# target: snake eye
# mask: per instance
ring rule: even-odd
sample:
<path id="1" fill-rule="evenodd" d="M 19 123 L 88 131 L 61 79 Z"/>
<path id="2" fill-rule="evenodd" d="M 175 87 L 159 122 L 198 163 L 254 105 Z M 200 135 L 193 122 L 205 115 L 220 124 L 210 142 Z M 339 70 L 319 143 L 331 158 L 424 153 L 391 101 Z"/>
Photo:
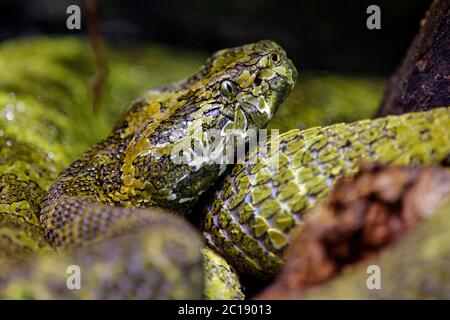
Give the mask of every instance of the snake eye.
<path id="1" fill-rule="evenodd" d="M 223 80 L 220 86 L 220 90 L 222 94 L 229 97 L 233 96 L 236 92 L 236 85 L 232 82 L 228 80 Z"/>

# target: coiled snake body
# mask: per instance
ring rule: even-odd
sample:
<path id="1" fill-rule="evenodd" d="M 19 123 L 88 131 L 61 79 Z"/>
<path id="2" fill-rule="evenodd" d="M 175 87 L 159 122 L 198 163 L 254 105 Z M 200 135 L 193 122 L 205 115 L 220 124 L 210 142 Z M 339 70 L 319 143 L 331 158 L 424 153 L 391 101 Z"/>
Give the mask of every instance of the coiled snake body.
<path id="1" fill-rule="evenodd" d="M 42 205 L 40 219 L 46 235 L 53 247 L 66 248 L 75 252 L 61 255 L 56 261 L 74 261 L 84 270 L 89 270 L 88 282 L 98 284 L 97 290 L 86 290 L 68 297 L 84 297 L 109 298 L 115 290 L 101 284 L 116 279 L 135 290 L 118 289 L 129 297 L 162 298 L 198 297 L 198 290 L 186 290 L 190 287 L 201 288 L 199 243 L 189 227 L 180 225 L 179 221 L 157 207 L 165 207 L 181 213 L 188 213 L 196 199 L 223 173 L 226 165 L 209 156 L 201 158 L 195 154 L 187 161 L 175 162 L 172 156 L 175 149 L 184 142 L 183 137 L 188 137 L 187 153 L 195 153 L 194 144 L 201 146 L 203 154 L 208 155 L 211 142 L 224 150 L 228 144 L 226 130 L 245 130 L 263 128 L 292 89 L 298 74 L 282 48 L 272 41 L 261 41 L 257 43 L 220 51 L 213 55 L 198 72 L 186 80 L 147 92 L 143 98 L 133 103 L 107 138 L 93 147 L 61 174 L 50 189 Z M 35 262 L 3 279 L 6 295 L 14 297 L 24 290 L 20 276 L 28 273 L 29 283 L 40 284 L 54 282 L 46 278 L 46 265 L 56 265 L 41 258 Z M 206 132 L 215 130 L 220 133 L 211 141 L 205 134 L 195 135 L 196 125 Z M 206 266 L 223 261 L 216 259 L 211 251 L 205 250 Z M 224 266 L 225 274 L 218 271 L 216 277 L 226 276 L 228 266 Z M 62 281 L 50 295 L 58 291 L 60 296 Z M 115 270 L 113 275 L 98 271 L 101 270 Z M 28 284 L 25 291 L 37 291 Z M 24 241 L 16 240 L 17 246 L 22 246 Z M 176 236 L 183 241 L 173 241 Z M 92 264 L 93 256 L 98 263 Z M 207 292 L 216 289 L 208 287 Z M 124 260 L 117 260 L 122 255 Z"/>
<path id="2" fill-rule="evenodd" d="M 131 105 L 107 138 L 93 147 L 61 174 L 50 189 L 42 205 L 41 222 L 51 246 L 72 250 L 72 254 L 61 254 L 57 260 L 53 257 L 40 257 L 0 279 L 0 286 L 5 297 L 26 297 L 30 287 L 25 284 L 27 277 L 39 288 L 31 290 L 35 295 L 45 283 L 53 294 L 65 296 L 60 287 L 61 281 L 45 266 L 52 265 L 68 266 L 73 261 L 89 272 L 87 282 L 97 286 L 69 297 L 86 298 L 189 298 L 201 296 L 202 278 L 200 251 L 202 244 L 194 230 L 161 208 L 188 215 L 196 201 L 225 171 L 225 164 L 216 162 L 217 155 L 210 152 L 212 141 L 221 155 L 232 138 L 225 133 L 227 129 L 245 131 L 265 127 L 279 106 L 293 88 L 297 77 L 297 71 L 280 46 L 270 40 L 219 51 L 211 57 L 198 73 L 183 81 L 150 91 Z M 245 164 L 238 164 L 225 178 L 208 207 L 203 223 L 206 241 L 240 271 L 264 278 L 275 276 L 282 264 L 281 253 L 288 244 L 290 231 L 301 222 L 303 213 L 323 199 L 338 177 L 355 173 L 357 159 L 364 157 L 382 162 L 409 164 L 421 163 L 428 164 L 441 162 L 449 153 L 449 134 L 450 120 L 448 108 L 441 108 L 434 111 L 306 130 L 294 130 L 282 135 L 275 145 L 269 144 L 269 155 L 261 155 L 256 149 L 248 153 Z M 190 156 L 177 163 L 174 157 L 181 146 L 187 147 Z M 208 135 L 196 133 L 198 124 L 204 133 L 213 130 L 220 132 L 211 142 Z M 205 254 L 207 266 L 217 262 L 207 248 Z M 271 166 L 276 153 L 279 166 Z M 238 298 L 242 296 L 225 293 L 225 297 Z M 200 147 L 202 155 L 196 153 L 194 146 Z"/>
<path id="3" fill-rule="evenodd" d="M 413 113 L 371 120 L 364 120 L 348 124 L 338 124 L 325 127 L 316 127 L 305 130 L 292 130 L 283 134 L 273 143 L 269 143 L 268 156 L 263 157 L 258 149 L 248 154 L 246 163 L 236 165 L 231 173 L 217 190 L 208 208 L 204 223 L 205 235 L 209 243 L 240 271 L 264 278 L 271 278 L 279 272 L 282 265 L 282 253 L 289 243 L 294 227 L 302 222 L 305 213 L 324 199 L 337 180 L 343 176 L 350 177 L 358 171 L 357 161 L 361 159 L 401 165 L 423 165 L 438 164 L 445 160 L 450 153 L 450 109 L 447 107 L 419 113 Z M 278 166 L 272 166 L 275 160 Z"/>
<path id="4" fill-rule="evenodd" d="M 194 125 L 199 124 L 204 131 L 214 129 L 222 131 L 228 128 L 245 130 L 265 127 L 280 104 L 292 89 L 297 76 L 295 68 L 280 46 L 270 41 L 261 41 L 255 44 L 220 51 L 213 55 L 198 73 L 185 81 L 159 89 L 148 92 L 144 98 L 134 103 L 116 126 L 110 136 L 95 146 L 63 172 L 51 188 L 43 205 L 42 221 L 49 239 L 54 246 L 83 242 L 104 233 L 107 227 L 118 219 L 126 219 L 137 208 L 159 206 L 187 213 L 195 200 L 215 182 L 223 170 L 224 165 L 217 164 L 212 157 L 198 160 L 201 155 L 196 154 L 188 161 L 174 162 L 173 151 L 186 135 L 190 137 Z M 196 142 L 204 146 L 208 141 L 201 135 Z M 227 136 L 224 132 L 220 137 L 225 141 L 220 144 L 225 148 Z M 194 142 L 188 141 L 189 150 Z"/>

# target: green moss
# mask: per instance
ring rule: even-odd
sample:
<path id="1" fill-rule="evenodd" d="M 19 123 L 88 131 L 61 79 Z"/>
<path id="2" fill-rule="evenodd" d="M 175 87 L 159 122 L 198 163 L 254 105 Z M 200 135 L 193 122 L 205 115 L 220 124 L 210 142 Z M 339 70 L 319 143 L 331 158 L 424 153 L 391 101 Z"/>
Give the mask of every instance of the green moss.
<path id="1" fill-rule="evenodd" d="M 131 49 L 106 49 L 106 55 L 109 71 L 109 75 L 104 86 L 101 113 L 94 117 L 92 110 L 92 92 L 89 85 L 90 79 L 97 71 L 93 54 L 88 41 L 72 38 L 37 38 L 3 43 L 0 49 L 0 65 L 4 71 L 0 79 L 0 126 L 1 130 L 32 144 L 53 155 L 56 162 L 66 168 L 75 158 L 92 145 L 108 134 L 119 115 L 132 100 L 144 90 L 186 77 L 201 65 L 203 57 L 190 54 L 180 54 L 175 50 L 156 45 L 140 50 L 138 55 Z"/>
<path id="2" fill-rule="evenodd" d="M 1 234 L 4 243 L 12 242 L 16 245 L 6 245 L 10 250 L 2 250 L 0 258 L 8 258 L 21 259 L 37 248 L 46 247 L 43 231 L 38 221 L 42 201 L 50 185 L 55 181 L 58 172 L 67 167 L 86 150 L 108 134 L 120 114 L 129 102 L 146 89 L 178 79 L 188 75 L 200 65 L 200 60 L 191 55 L 181 55 L 172 50 L 157 46 L 147 49 L 139 50 L 139 57 L 130 49 L 106 49 L 106 57 L 109 67 L 109 76 L 104 86 L 101 112 L 95 117 L 92 111 L 92 91 L 89 85 L 90 78 L 96 73 L 95 59 L 89 41 L 69 38 L 36 38 L 5 42 L 0 45 L 0 67 L 2 71 L 0 78 L 0 212 L 9 214 L 0 215 L 0 227 L 7 227 Z M 15 228 L 20 237 L 16 237 L 7 232 L 8 228 Z M 20 211 L 16 206 L 20 202 Z"/>

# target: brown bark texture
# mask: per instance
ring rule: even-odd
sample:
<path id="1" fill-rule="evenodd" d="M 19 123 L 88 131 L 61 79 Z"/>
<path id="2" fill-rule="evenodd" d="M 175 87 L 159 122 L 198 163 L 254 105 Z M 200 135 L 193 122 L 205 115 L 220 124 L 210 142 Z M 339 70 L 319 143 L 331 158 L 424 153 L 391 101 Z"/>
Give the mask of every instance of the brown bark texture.
<path id="1" fill-rule="evenodd" d="M 376 116 L 380 117 L 392 114 L 399 114 L 424 110 L 450 105 L 450 0 L 434 0 L 421 23 L 420 30 L 410 46 L 402 62 L 397 70 L 391 77 L 382 102 Z"/>

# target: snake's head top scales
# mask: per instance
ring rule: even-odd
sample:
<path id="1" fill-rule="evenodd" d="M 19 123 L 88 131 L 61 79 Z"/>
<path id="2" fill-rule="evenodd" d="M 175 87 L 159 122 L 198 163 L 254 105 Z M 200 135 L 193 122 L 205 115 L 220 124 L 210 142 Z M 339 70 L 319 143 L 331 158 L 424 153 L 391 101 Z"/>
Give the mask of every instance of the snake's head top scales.
<path id="1" fill-rule="evenodd" d="M 217 160 L 224 152 L 230 139 L 226 129 L 243 131 L 264 128 L 292 89 L 297 79 L 297 71 L 283 49 L 273 41 L 265 40 L 255 43 L 218 51 L 210 57 L 197 73 L 183 81 L 149 91 L 140 103 L 135 103 L 122 121 L 127 126 L 121 134 L 134 136 L 126 149 L 122 173 L 127 198 L 139 196 L 141 202 L 143 197 L 137 189 L 142 189 L 151 194 L 151 199 L 162 198 L 148 203 L 162 205 L 169 202 L 191 203 L 216 180 L 228 164 Z M 178 158 L 179 150 L 183 150 L 183 155 Z"/>
<path id="2" fill-rule="evenodd" d="M 221 108 L 221 112 L 227 117 L 236 121 L 240 112 L 244 112 L 250 127 L 263 128 L 275 113 L 279 105 L 283 102 L 294 86 L 298 76 L 297 71 L 291 60 L 287 58 L 285 51 L 275 42 L 268 40 L 263 40 L 256 43 L 229 49 L 224 49 L 217 52 L 210 58 L 204 68 L 206 84 L 214 94 L 211 102 Z"/>

